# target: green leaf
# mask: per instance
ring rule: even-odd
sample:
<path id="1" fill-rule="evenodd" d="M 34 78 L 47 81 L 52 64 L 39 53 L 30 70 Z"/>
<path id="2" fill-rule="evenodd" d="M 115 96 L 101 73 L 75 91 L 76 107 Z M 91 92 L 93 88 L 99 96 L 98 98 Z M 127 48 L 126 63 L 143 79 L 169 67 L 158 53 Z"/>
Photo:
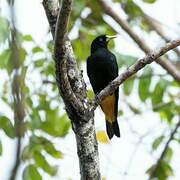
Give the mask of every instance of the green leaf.
<path id="1" fill-rule="evenodd" d="M 29 121 L 30 119 L 28 126 L 29 124 L 29 128 L 32 130 L 39 129 L 41 125 L 41 118 L 39 114 L 39 111 L 36 109 L 32 109 L 34 110 L 30 113 L 32 114 L 29 114 Z M 30 103 L 31 103 L 30 99 L 29 102 Z M 30 108 L 32 108 L 31 106 Z"/>
<path id="2" fill-rule="evenodd" d="M 129 15 L 130 19 L 133 19 L 137 17 L 142 16 L 142 11 L 141 10 L 133 1 L 129 0 L 126 2 L 128 3 L 124 3 L 123 6 L 125 12 Z"/>
<path id="3" fill-rule="evenodd" d="M 42 180 L 42 178 L 36 167 L 33 165 L 31 164 L 29 165 L 24 169 L 23 174 L 23 180 Z"/>
<path id="4" fill-rule="evenodd" d="M 158 111 L 160 114 L 161 119 L 167 120 L 168 123 L 171 123 L 172 121 L 173 116 L 174 116 L 179 113 L 178 112 L 177 110 L 176 112 L 176 107 L 178 111 L 178 109 L 177 106 L 174 102 L 174 101 L 171 102 L 165 103 L 161 103 L 159 106 L 158 104 L 153 107 L 153 110 Z"/>
<path id="5" fill-rule="evenodd" d="M 123 85 L 123 90 L 125 94 L 126 95 L 130 95 L 131 91 L 132 93 L 134 82 L 134 78 L 130 78 L 124 82 Z"/>
<path id="6" fill-rule="evenodd" d="M 33 39 L 31 35 L 24 35 L 23 38 L 24 41 L 33 41 Z"/>
<path id="7" fill-rule="evenodd" d="M 11 54 L 11 50 L 9 49 L 7 49 L 3 51 L 0 55 L 0 68 L 5 69 L 3 68 L 8 68 L 8 62 L 10 58 Z"/>
<path id="8" fill-rule="evenodd" d="M 0 157 L 2 155 L 3 149 L 2 142 L 0 140 Z"/>
<path id="9" fill-rule="evenodd" d="M 60 117 L 58 114 L 58 110 L 50 110 L 46 112 L 46 121 L 42 123 L 41 129 L 48 133 L 49 134 L 56 137 L 61 137 L 65 136 L 68 132 L 70 126 L 70 122 L 68 118 L 67 119 L 67 115 L 64 115 Z"/>
<path id="10" fill-rule="evenodd" d="M 152 145 L 153 150 L 156 150 L 159 146 L 163 140 L 164 138 L 163 134 L 162 136 L 160 136 L 154 140 L 153 144 Z"/>
<path id="11" fill-rule="evenodd" d="M 51 166 L 47 161 L 43 155 L 39 152 L 35 152 L 33 155 L 36 165 L 36 166 L 41 168 L 50 175 L 53 176 L 57 174 L 57 166 Z"/>
<path id="12" fill-rule="evenodd" d="M 143 2 L 150 3 L 155 3 L 157 1 L 155 0 L 143 0 Z"/>
<path id="13" fill-rule="evenodd" d="M 8 137 L 13 138 L 15 137 L 15 130 L 11 122 L 8 118 L 4 116 L 0 116 L 0 129 L 3 129 L 5 133 Z"/>
<path id="14" fill-rule="evenodd" d="M 36 60 L 34 63 L 35 67 L 40 68 L 38 67 L 42 67 L 45 61 L 45 59 L 38 59 L 40 60 Z"/>
<path id="15" fill-rule="evenodd" d="M 173 171 L 170 165 L 170 164 L 163 160 L 161 160 L 158 165 L 158 166 L 157 168 L 156 164 L 151 166 L 146 172 L 146 173 L 151 174 L 152 174 L 153 171 L 153 177 L 151 178 L 157 178 L 159 180 L 166 180 L 168 177 L 173 175 Z M 154 173 L 154 168 L 156 168 L 156 170 Z"/>
<path id="16" fill-rule="evenodd" d="M 27 53 L 25 49 L 21 47 L 22 48 L 17 49 L 19 50 L 19 59 L 21 66 L 23 64 L 27 55 Z"/>
<path id="17" fill-rule="evenodd" d="M 8 20 L 2 17 L 0 17 L 0 42 L 3 42 L 8 38 L 10 30 L 9 32 L 9 24 Z"/>
<path id="18" fill-rule="evenodd" d="M 119 68 L 120 68 L 120 67 L 125 65 L 129 67 L 130 66 L 135 63 L 138 58 L 136 57 L 123 54 L 121 54 L 117 52 L 115 52 L 115 53 L 117 60 Z"/>
<path id="19" fill-rule="evenodd" d="M 94 97 L 95 96 L 93 91 L 92 90 L 88 90 L 87 93 L 88 98 L 92 100 Z"/>
<path id="20" fill-rule="evenodd" d="M 31 147 L 39 146 L 39 149 L 36 148 L 35 150 L 38 151 L 36 150 L 41 151 L 43 149 L 49 154 L 55 158 L 62 158 L 63 155 L 62 154 L 60 151 L 56 150 L 56 148 L 55 148 L 53 143 L 44 137 L 40 136 L 37 136 L 33 135 L 30 140 L 30 143 Z"/>
<path id="21" fill-rule="evenodd" d="M 83 61 L 81 60 L 86 60 L 87 56 L 88 53 L 89 55 L 89 47 L 87 45 L 87 39 L 83 40 L 84 39 L 80 40 L 82 39 L 77 39 L 73 41 L 72 44 L 74 50 L 77 57 L 78 62 Z"/>
<path id="22" fill-rule="evenodd" d="M 172 148 L 168 147 L 165 154 L 164 159 L 165 160 L 163 161 L 170 162 L 171 158 L 172 160 L 173 152 Z"/>
<path id="23" fill-rule="evenodd" d="M 22 152 L 22 153 L 21 157 L 23 161 L 31 159 L 33 156 L 31 149 L 29 145 L 25 146 Z"/>
<path id="24" fill-rule="evenodd" d="M 145 68 L 141 77 L 140 78 L 138 88 L 138 93 L 141 100 L 142 101 L 144 102 L 150 95 L 150 88 L 149 90 L 151 82 L 151 76 L 152 70 L 149 66 L 148 68 Z"/>
<path id="25" fill-rule="evenodd" d="M 162 102 L 163 96 L 168 84 L 168 81 L 167 81 L 163 79 L 159 80 L 159 81 L 156 85 L 152 94 L 152 97 L 151 98 L 153 106 L 158 104 Z"/>
<path id="26" fill-rule="evenodd" d="M 54 143 L 52 143 L 49 141 L 48 140 L 44 146 L 45 151 L 49 154 L 55 158 L 61 159 L 63 156 L 61 152 L 56 150 L 53 144 Z"/>
<path id="27" fill-rule="evenodd" d="M 33 48 L 32 51 L 34 53 L 43 52 L 43 49 L 41 47 L 37 46 Z"/>
<path id="28" fill-rule="evenodd" d="M 164 175 L 166 178 L 165 179 L 169 178 L 168 177 L 173 175 L 173 171 L 169 163 L 170 162 L 167 162 L 163 160 L 162 160 L 160 164 L 159 170 L 160 169 L 162 169 L 162 171 Z M 159 174 L 160 176 L 160 173 Z"/>
<path id="29" fill-rule="evenodd" d="M 72 12 L 74 16 L 79 16 L 81 12 L 84 8 L 85 4 L 85 2 L 80 0 L 76 0 L 78 1 L 74 1 L 73 8 Z"/>

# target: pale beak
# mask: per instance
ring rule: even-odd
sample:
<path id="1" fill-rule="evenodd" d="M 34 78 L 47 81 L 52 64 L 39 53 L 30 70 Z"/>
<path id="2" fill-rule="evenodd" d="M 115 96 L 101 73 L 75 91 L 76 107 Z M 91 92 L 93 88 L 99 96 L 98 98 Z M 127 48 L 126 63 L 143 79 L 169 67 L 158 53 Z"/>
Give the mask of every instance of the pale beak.
<path id="1" fill-rule="evenodd" d="M 111 36 L 107 35 L 106 36 L 107 40 L 106 41 L 108 42 L 113 39 L 117 37 L 116 35 Z"/>

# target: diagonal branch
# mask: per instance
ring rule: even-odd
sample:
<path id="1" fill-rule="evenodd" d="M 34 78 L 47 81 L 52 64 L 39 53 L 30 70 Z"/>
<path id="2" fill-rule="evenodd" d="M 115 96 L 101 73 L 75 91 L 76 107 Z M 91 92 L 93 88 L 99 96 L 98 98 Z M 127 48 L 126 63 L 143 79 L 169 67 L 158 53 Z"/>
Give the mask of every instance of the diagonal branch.
<path id="1" fill-rule="evenodd" d="M 155 52 L 151 53 L 138 61 L 123 73 L 115 79 L 106 87 L 97 95 L 93 102 L 93 109 L 95 109 L 98 105 L 105 97 L 109 95 L 116 90 L 119 86 L 121 84 L 131 76 L 133 75 L 143 68 L 148 64 L 153 63 L 151 62 L 155 61 L 161 56 L 171 50 L 179 46 L 180 44 L 180 39 L 178 39 L 166 44 L 166 45 L 159 50 Z"/>
<path id="2" fill-rule="evenodd" d="M 129 26 L 127 22 L 120 17 L 118 13 L 116 13 L 113 9 L 107 2 L 108 1 L 102 0 L 98 0 L 99 3 L 102 7 L 105 13 L 112 17 L 122 28 L 137 44 L 144 52 L 148 54 L 149 53 L 151 52 L 151 48 L 145 43 L 144 42 Z M 177 82 L 180 83 L 180 73 L 173 64 L 164 57 L 162 57 L 156 60 L 156 62 L 162 66 L 168 73 L 172 75 Z"/>
<path id="3" fill-rule="evenodd" d="M 134 5 L 138 7 L 142 14 L 142 16 L 149 26 L 150 27 L 163 39 L 166 43 L 170 42 L 171 40 L 164 32 L 162 28 L 162 24 L 158 21 L 150 16 L 144 12 L 144 11 L 137 3 L 133 1 Z M 175 48 L 175 49 L 172 50 L 178 55 L 176 56 L 180 57 L 180 52 L 179 50 Z M 123 8 L 122 4 L 121 7 Z"/>
<path id="4" fill-rule="evenodd" d="M 174 135 L 175 135 L 177 131 L 180 126 L 180 118 L 174 129 L 171 133 L 169 138 L 166 144 L 165 145 L 165 146 L 161 154 L 154 167 L 153 168 L 152 172 L 151 172 L 148 180 L 151 180 L 155 175 L 160 165 L 162 160 L 163 160 L 169 146 L 170 142 L 174 139 Z"/>
<path id="5" fill-rule="evenodd" d="M 156 32 L 161 38 L 165 40 L 166 43 L 170 42 L 171 40 L 163 31 L 161 28 L 162 27 L 159 27 L 155 20 L 156 19 L 154 19 L 148 15 L 144 12 L 142 10 L 143 16 L 144 18 L 152 29 L 156 31 Z M 179 49 L 176 48 L 172 50 L 178 55 L 176 56 L 180 57 L 180 53 Z"/>

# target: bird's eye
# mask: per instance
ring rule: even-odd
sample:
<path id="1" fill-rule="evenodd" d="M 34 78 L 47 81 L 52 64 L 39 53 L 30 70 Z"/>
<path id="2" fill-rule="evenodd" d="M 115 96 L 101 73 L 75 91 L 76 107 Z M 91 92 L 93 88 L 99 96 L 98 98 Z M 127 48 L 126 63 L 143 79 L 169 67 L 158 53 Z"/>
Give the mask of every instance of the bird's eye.
<path id="1" fill-rule="evenodd" d="M 103 40 L 103 38 L 99 38 L 99 41 L 102 42 Z"/>

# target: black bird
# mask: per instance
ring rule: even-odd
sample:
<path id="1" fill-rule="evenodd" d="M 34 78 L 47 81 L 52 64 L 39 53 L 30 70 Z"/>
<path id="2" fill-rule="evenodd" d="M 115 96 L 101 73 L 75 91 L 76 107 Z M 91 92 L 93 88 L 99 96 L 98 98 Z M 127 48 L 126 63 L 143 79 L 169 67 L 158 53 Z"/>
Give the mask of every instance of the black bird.
<path id="1" fill-rule="evenodd" d="M 100 92 L 103 89 L 113 80 L 118 76 L 118 67 L 115 55 L 110 52 L 107 47 L 108 43 L 111 39 L 115 38 L 115 36 L 114 36 L 101 35 L 94 39 L 91 45 L 91 55 L 88 57 L 87 62 L 87 73 L 94 92 L 96 94 Z M 118 137 L 120 137 L 120 133 L 117 121 L 118 106 L 119 90 L 118 88 L 113 94 L 105 98 L 100 104 L 101 108 L 105 115 L 106 123 L 106 129 L 108 136 L 111 140 L 114 134 Z"/>

